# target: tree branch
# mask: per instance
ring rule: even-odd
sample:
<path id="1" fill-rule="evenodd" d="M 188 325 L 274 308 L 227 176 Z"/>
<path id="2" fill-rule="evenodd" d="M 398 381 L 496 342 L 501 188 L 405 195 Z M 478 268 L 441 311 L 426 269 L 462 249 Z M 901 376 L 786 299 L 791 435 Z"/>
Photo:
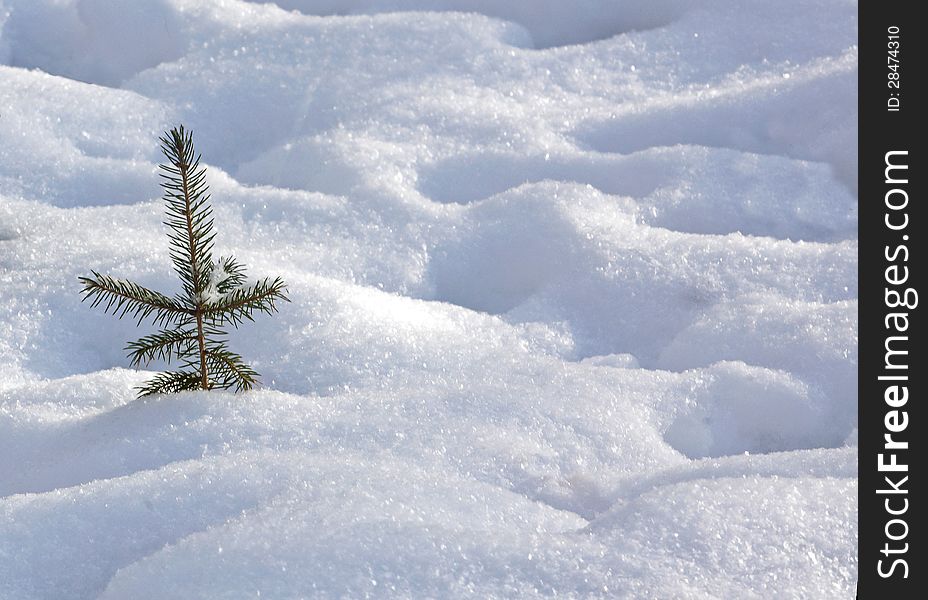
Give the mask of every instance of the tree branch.
<path id="1" fill-rule="evenodd" d="M 203 313 L 204 318 L 210 319 L 215 326 L 229 322 L 236 327 L 246 319 L 253 321 L 252 312 L 256 310 L 270 314 L 277 311 L 275 302 L 279 300 L 284 301 L 290 301 L 284 293 L 286 289 L 283 281 L 279 277 L 271 281 L 266 278 L 250 286 L 237 288 L 227 293 L 219 299 L 204 306 Z"/>
<path id="2" fill-rule="evenodd" d="M 192 391 L 200 388 L 199 373 L 183 371 L 181 372 L 165 372 L 159 374 L 142 386 L 134 388 L 139 391 L 138 398 L 163 393 L 174 393 L 184 391 Z"/>
<path id="3" fill-rule="evenodd" d="M 195 314 L 179 302 L 162 294 L 129 281 L 112 277 L 91 270 L 94 278 L 78 277 L 84 287 L 82 288 L 83 300 L 92 299 L 92 308 L 102 304 L 105 311 L 121 318 L 130 312 L 134 319 L 137 318 L 139 324 L 154 313 L 153 322 L 157 324 L 172 324 Z"/>
<path id="4" fill-rule="evenodd" d="M 244 362 L 241 356 L 229 351 L 222 344 L 206 349 L 207 362 L 213 367 L 211 371 L 215 374 L 221 374 L 222 378 L 213 380 L 213 388 L 226 389 L 234 386 L 236 392 L 248 390 L 253 387 L 259 374 Z"/>
<path id="5" fill-rule="evenodd" d="M 189 352 L 189 348 L 197 339 L 196 329 L 179 329 L 177 330 L 163 330 L 155 334 L 143 337 L 136 341 L 129 343 L 126 348 L 129 352 L 130 366 L 140 366 L 143 362 L 147 364 L 156 358 L 169 363 L 175 355 L 179 358 Z"/>

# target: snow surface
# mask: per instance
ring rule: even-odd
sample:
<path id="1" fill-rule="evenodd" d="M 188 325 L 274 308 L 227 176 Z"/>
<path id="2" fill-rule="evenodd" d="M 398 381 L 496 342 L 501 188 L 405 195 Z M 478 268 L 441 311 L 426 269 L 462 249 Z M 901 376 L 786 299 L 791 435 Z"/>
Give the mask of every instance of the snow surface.
<path id="1" fill-rule="evenodd" d="M 276 4 L 233 0 L 0 0 L 0 599 L 393 597 L 850 598 L 857 574 L 856 2 L 841 0 L 577 0 L 278 0 Z M 293 302 L 235 333 L 231 345 L 263 374 L 264 388 L 247 394 L 194 393 L 135 400 L 133 389 L 152 373 L 128 369 L 122 348 L 139 330 L 80 303 L 76 278 L 94 269 L 167 291 L 178 289 L 168 258 L 156 172 L 158 133 L 180 122 L 192 128 L 209 169 L 221 254 L 239 257 L 251 276 L 282 275 Z"/>

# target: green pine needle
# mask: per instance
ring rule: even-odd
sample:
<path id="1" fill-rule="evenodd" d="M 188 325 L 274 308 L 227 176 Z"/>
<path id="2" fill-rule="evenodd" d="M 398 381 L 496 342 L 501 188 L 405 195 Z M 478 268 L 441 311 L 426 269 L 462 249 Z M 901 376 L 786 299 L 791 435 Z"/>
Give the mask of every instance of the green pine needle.
<path id="1" fill-rule="evenodd" d="M 231 257 L 213 261 L 212 254 L 216 235 L 205 171 L 193 146 L 192 133 L 181 126 L 173 129 L 160 138 L 161 150 L 169 163 L 159 165 L 166 207 L 170 257 L 184 292 L 172 298 L 129 281 L 91 271 L 93 277 L 81 277 L 83 300 L 91 300 L 91 307 L 102 306 L 104 311 L 120 318 L 129 315 L 140 324 L 147 320 L 163 329 L 128 344 L 126 348 L 131 366 L 146 365 L 154 360 L 183 362 L 185 371 L 160 373 L 138 389 L 140 396 L 200 389 L 231 389 L 243 391 L 253 388 L 259 376 L 239 355 L 229 351 L 223 338 L 228 324 L 236 328 L 246 320 L 253 321 L 255 312 L 276 313 L 278 301 L 288 301 L 285 284 L 280 278 L 265 278 L 246 285 L 244 266 Z"/>
<path id="2" fill-rule="evenodd" d="M 155 334 L 143 337 L 138 340 L 129 343 L 126 348 L 129 352 L 130 365 L 134 367 L 147 364 L 154 360 L 161 360 L 169 363 L 175 358 L 179 359 L 192 353 L 197 342 L 197 328 L 188 328 L 190 324 L 184 324 L 184 327 L 173 330 L 162 330 Z"/>
<path id="3" fill-rule="evenodd" d="M 167 393 L 175 393 L 185 391 L 190 391 L 201 389 L 199 372 L 194 371 L 186 371 L 182 372 L 166 372 L 160 373 L 145 384 L 136 388 L 139 392 L 138 397 Z"/>

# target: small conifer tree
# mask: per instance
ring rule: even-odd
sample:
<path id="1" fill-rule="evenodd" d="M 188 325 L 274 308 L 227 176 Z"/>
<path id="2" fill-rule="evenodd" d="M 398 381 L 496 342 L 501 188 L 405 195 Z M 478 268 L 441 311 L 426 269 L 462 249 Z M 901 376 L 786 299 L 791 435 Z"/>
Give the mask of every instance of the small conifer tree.
<path id="1" fill-rule="evenodd" d="M 162 152 L 169 163 L 160 165 L 169 232 L 171 260 L 182 284 L 182 292 L 171 297 L 129 281 L 92 271 L 92 277 L 81 277 L 83 299 L 121 318 L 129 314 L 140 323 L 148 319 L 162 330 L 128 344 L 126 348 L 132 366 L 138 366 L 159 359 L 169 363 L 175 360 L 182 364 L 181 371 L 161 373 L 139 388 L 139 396 L 199 389 L 222 389 L 249 390 L 256 382 L 258 375 L 239 355 L 229 351 L 225 338 L 228 325 L 237 327 L 246 319 L 252 321 L 255 311 L 271 314 L 277 311 L 276 301 L 287 301 L 285 284 L 279 277 L 246 284 L 243 266 L 231 257 L 213 261 L 214 224 L 204 167 L 194 149 L 191 132 L 179 126 L 160 138 Z"/>

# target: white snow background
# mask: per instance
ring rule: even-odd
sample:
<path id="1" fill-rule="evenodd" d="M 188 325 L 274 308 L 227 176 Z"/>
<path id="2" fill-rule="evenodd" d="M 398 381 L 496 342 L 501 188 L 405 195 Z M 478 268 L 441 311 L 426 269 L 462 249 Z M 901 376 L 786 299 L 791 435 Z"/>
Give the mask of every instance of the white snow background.
<path id="1" fill-rule="evenodd" d="M 851 598 L 857 571 L 856 2 L 841 0 L 277 0 L 0 0 L 0 599 L 475 598 Z M 192 129 L 209 171 L 221 254 L 236 254 L 253 276 L 282 275 L 293 302 L 235 332 L 230 345 L 263 374 L 263 387 L 251 393 L 189 393 L 135 400 L 133 388 L 158 371 L 128 370 L 123 346 L 144 332 L 80 302 L 78 276 L 97 270 L 171 293 L 179 289 L 170 265 L 156 170 L 159 133 L 180 122 Z"/>

